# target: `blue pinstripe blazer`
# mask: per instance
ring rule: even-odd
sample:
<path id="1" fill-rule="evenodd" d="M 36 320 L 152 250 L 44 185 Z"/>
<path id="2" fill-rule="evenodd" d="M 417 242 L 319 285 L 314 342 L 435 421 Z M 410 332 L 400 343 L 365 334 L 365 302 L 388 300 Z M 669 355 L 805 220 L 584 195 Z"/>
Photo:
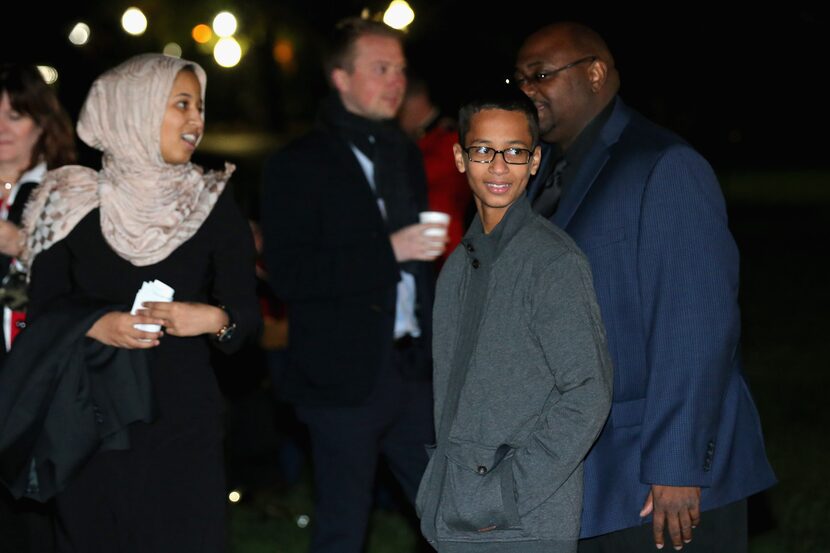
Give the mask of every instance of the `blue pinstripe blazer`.
<path id="1" fill-rule="evenodd" d="M 709 164 L 680 138 L 643 118 L 618 99 L 592 150 L 569 183 L 552 221 L 569 233 L 589 258 L 614 365 L 614 389 L 611 415 L 586 461 L 581 537 L 589 537 L 642 524 L 639 514 L 651 484 L 701 486 L 703 510 L 725 505 L 771 486 L 776 480 L 765 454 L 759 418 L 741 371 L 738 295 L 739 255 L 729 230 L 722 191 Z"/>

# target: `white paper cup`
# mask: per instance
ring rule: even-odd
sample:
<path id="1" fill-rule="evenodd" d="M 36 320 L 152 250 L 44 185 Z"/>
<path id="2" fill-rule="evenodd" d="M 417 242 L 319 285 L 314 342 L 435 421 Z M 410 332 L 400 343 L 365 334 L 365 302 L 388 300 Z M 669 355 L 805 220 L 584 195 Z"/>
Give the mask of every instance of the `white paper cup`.
<path id="1" fill-rule="evenodd" d="M 429 228 L 424 231 L 424 235 L 429 236 L 444 237 L 447 233 L 447 229 L 450 219 L 450 215 L 446 213 L 435 211 L 425 211 L 419 213 L 419 223 L 438 223 L 443 225 L 443 228 Z"/>

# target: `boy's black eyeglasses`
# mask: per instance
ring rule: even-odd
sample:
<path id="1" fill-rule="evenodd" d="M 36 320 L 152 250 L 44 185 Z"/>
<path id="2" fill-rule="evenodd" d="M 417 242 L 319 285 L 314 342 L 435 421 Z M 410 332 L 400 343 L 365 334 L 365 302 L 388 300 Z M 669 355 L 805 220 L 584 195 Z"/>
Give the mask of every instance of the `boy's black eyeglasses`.
<path id="1" fill-rule="evenodd" d="M 470 161 L 478 163 L 491 163 L 497 154 L 501 154 L 504 160 L 508 164 L 512 164 L 523 165 L 529 163 L 532 153 L 530 150 L 521 148 L 509 148 L 502 150 L 498 150 L 484 146 L 472 146 L 464 149 Z"/>

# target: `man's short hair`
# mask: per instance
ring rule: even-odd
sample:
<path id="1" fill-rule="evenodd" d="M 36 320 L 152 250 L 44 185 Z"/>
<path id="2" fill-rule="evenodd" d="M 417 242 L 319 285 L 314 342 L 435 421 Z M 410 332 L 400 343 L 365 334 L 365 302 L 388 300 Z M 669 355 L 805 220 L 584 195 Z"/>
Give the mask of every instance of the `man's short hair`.
<path id="1" fill-rule="evenodd" d="M 458 124 L 459 142 L 462 147 L 466 146 L 465 139 L 470 127 L 470 122 L 473 115 L 483 110 L 496 109 L 521 112 L 525 114 L 532 140 L 531 148 L 535 148 L 539 141 L 539 125 L 538 116 L 534 103 L 523 93 L 514 87 L 502 85 L 483 92 L 464 102 L 459 110 Z"/>
<path id="2" fill-rule="evenodd" d="M 357 17 L 349 17 L 339 21 L 335 26 L 334 31 L 329 40 L 323 59 L 323 66 L 327 80 L 331 83 L 331 74 L 336 69 L 343 69 L 350 72 L 353 68 L 354 56 L 354 45 L 359 38 L 368 35 L 372 35 L 391 38 L 397 40 L 402 44 L 405 35 L 400 31 L 392 28 L 381 22 Z"/>

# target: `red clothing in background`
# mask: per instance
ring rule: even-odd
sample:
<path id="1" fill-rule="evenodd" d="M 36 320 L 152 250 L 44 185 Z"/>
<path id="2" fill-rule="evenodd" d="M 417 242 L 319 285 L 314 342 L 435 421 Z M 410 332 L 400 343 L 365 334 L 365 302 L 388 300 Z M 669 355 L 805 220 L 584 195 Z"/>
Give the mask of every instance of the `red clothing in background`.
<path id="1" fill-rule="evenodd" d="M 452 147 L 458 140 L 457 131 L 445 125 L 438 124 L 427 130 L 417 143 L 423 155 L 428 187 L 428 203 L 430 210 L 448 213 L 451 217 L 448 230 L 449 242 L 444 254 L 435 261 L 440 266 L 459 243 L 464 233 L 466 216 L 472 199 L 472 195 L 465 175 L 456 169 Z"/>

